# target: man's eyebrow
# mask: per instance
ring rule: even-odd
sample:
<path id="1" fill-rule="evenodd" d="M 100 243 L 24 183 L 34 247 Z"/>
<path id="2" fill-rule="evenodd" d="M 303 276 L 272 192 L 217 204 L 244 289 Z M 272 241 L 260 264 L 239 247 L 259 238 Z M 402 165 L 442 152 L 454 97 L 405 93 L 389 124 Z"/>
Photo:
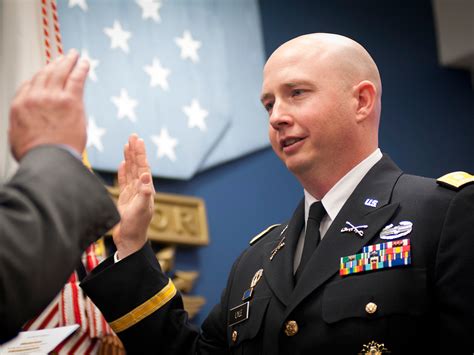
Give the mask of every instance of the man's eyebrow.
<path id="1" fill-rule="evenodd" d="M 310 82 L 311 81 L 305 80 L 297 80 L 282 84 L 282 86 L 288 89 L 290 89 L 296 87 L 300 85 L 315 85 Z M 268 99 L 273 98 L 274 95 L 269 93 L 265 93 L 261 95 L 260 101 L 263 102 Z"/>
<path id="2" fill-rule="evenodd" d="M 287 88 L 292 88 L 296 86 L 303 85 L 311 85 L 312 83 L 310 81 L 306 80 L 294 80 L 296 81 L 289 82 L 284 84 L 284 86 L 289 87 Z"/>
<path id="3" fill-rule="evenodd" d="M 272 96 L 273 98 L 273 95 L 269 93 L 264 93 L 266 94 L 262 94 L 260 98 L 260 100 L 262 103 L 266 100 L 271 98 Z"/>

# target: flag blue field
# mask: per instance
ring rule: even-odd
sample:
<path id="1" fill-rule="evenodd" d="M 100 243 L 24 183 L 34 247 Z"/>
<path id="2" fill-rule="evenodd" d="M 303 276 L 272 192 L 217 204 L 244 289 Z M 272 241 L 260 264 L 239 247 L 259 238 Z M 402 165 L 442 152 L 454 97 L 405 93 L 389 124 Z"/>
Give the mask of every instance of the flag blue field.
<path id="1" fill-rule="evenodd" d="M 136 131 L 145 141 L 153 175 L 166 178 L 189 179 L 199 171 L 239 157 L 267 146 L 267 117 L 259 102 L 259 96 L 264 55 L 257 0 L 94 0 L 59 0 L 58 9 L 64 48 L 77 48 L 92 64 L 86 90 L 86 104 L 88 119 L 88 154 L 93 168 L 115 172 L 122 158 L 123 146 L 130 134 Z"/>

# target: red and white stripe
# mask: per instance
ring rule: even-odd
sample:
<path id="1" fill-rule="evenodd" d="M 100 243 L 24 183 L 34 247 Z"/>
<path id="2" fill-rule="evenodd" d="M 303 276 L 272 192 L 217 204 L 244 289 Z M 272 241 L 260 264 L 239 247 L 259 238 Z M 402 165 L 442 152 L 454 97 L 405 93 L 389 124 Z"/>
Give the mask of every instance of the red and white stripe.
<path id="1" fill-rule="evenodd" d="M 23 330 L 27 331 L 28 330 L 44 329 L 58 327 L 60 322 L 59 309 L 59 301 L 60 295 L 58 295 L 47 307 L 41 314 L 27 322 L 23 327 Z"/>
<path id="2" fill-rule="evenodd" d="M 44 50 L 45 52 L 46 62 L 48 63 L 54 58 L 58 56 L 63 54 L 62 44 L 61 39 L 59 21 L 57 12 L 57 8 L 55 0 L 41 0 L 42 29 Z"/>
<path id="3" fill-rule="evenodd" d="M 114 334 L 101 313 L 88 297 L 84 295 L 79 285 L 79 280 L 75 271 L 70 277 L 67 283 L 63 288 L 60 293 L 39 316 L 31 320 L 24 326 L 24 330 L 32 330 L 50 328 L 75 324 L 79 324 L 80 328 L 70 337 L 59 345 L 53 352 L 57 354 L 96 354 L 100 346 L 100 339 L 104 336 Z M 100 263 L 95 254 L 95 246 L 91 245 L 82 256 L 83 262 L 87 271 L 89 272 Z"/>

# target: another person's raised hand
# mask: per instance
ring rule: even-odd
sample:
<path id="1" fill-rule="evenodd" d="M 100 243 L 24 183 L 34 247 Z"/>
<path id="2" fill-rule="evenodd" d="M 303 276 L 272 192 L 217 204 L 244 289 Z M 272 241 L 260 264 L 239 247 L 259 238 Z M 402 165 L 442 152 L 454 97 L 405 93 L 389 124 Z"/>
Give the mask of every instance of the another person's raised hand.
<path id="1" fill-rule="evenodd" d="M 114 242 L 117 248 L 119 258 L 122 259 L 140 249 L 145 243 L 147 239 L 146 233 L 154 211 L 154 189 L 149 165 L 147 160 L 144 141 L 138 138 L 137 134 L 132 134 L 124 149 L 124 154 L 125 160 L 120 164 L 118 172 L 118 179 L 120 191 L 118 203 L 118 207 L 121 217 L 121 221 L 118 226 L 114 229 L 113 234 Z"/>
<path id="2" fill-rule="evenodd" d="M 44 67 L 31 79 L 22 84 L 13 100 L 10 111 L 9 139 L 13 155 L 18 161 L 30 150 L 40 145 L 50 144 L 65 145 L 81 154 L 85 147 L 87 139 L 86 120 L 83 99 L 84 85 L 89 68 L 89 63 L 84 60 L 79 60 L 79 55 L 76 50 L 71 50 L 67 55 L 58 58 Z"/>

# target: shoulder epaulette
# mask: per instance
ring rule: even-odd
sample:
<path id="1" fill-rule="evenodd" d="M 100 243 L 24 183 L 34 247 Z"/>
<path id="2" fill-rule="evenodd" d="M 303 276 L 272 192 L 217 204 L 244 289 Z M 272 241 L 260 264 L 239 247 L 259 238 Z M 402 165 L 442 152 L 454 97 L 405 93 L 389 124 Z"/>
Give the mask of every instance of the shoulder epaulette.
<path id="1" fill-rule="evenodd" d="M 255 244 L 258 240 L 264 236 L 269 232 L 280 225 L 281 224 L 275 224 L 268 227 L 264 230 L 254 237 L 253 237 L 249 243 L 251 245 Z"/>
<path id="2" fill-rule="evenodd" d="M 437 179 L 437 183 L 442 186 L 455 190 L 458 190 L 470 183 L 474 183 L 474 176 L 465 172 L 461 171 L 449 173 Z"/>

